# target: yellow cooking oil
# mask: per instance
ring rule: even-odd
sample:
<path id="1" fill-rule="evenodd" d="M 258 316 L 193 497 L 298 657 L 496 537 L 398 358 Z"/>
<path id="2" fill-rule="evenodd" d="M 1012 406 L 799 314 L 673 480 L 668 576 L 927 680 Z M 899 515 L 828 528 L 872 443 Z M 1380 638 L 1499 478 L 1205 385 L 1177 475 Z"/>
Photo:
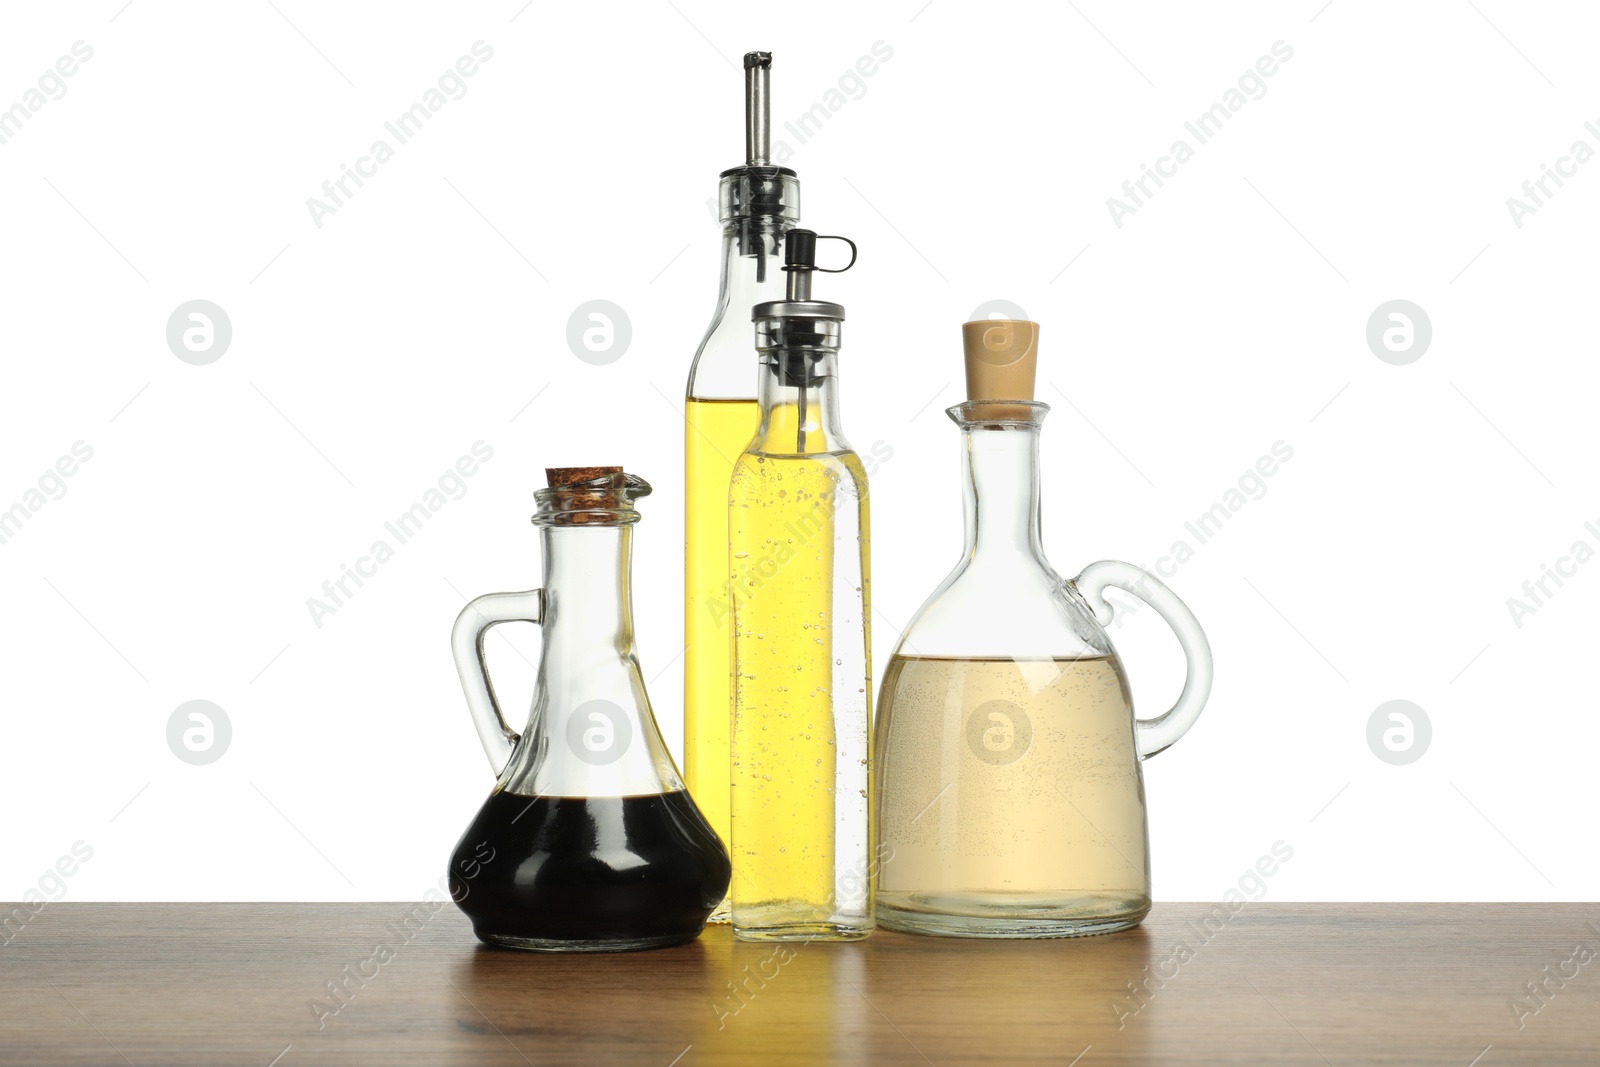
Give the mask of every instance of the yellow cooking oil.
<path id="1" fill-rule="evenodd" d="M 728 553 L 728 494 L 734 463 L 750 443 L 759 423 L 760 407 L 755 399 L 688 399 L 686 406 L 686 539 L 684 725 L 684 774 L 687 788 L 710 825 L 725 843 L 730 839 L 730 782 L 731 654 Z M 728 921 L 725 904 L 712 914 L 712 921 Z"/>
<path id="2" fill-rule="evenodd" d="M 862 647 L 836 648 L 835 641 L 864 642 L 868 592 L 865 472 L 857 455 L 847 450 L 829 451 L 821 429 L 799 430 L 795 405 L 774 405 L 760 448 L 740 455 L 733 468 L 728 507 L 735 679 L 732 748 L 732 913 L 736 931 L 780 937 L 841 936 L 834 922 L 839 874 L 836 857 L 865 849 L 865 841 L 838 840 L 839 827 L 868 821 L 854 816 L 866 799 L 854 772 L 866 761 L 865 739 L 835 737 L 835 685 L 855 691 L 870 668 Z M 836 555 L 859 552 L 859 569 Z M 849 780 L 840 788 L 841 755 L 850 761 L 841 768 Z"/>

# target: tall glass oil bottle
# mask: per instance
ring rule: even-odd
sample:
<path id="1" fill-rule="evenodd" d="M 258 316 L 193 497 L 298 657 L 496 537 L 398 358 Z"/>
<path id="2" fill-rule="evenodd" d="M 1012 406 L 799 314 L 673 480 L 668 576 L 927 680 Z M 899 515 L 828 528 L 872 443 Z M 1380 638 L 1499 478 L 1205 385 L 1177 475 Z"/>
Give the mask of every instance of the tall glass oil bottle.
<path id="1" fill-rule="evenodd" d="M 723 259 L 720 289 L 714 317 L 691 366 L 686 392 L 686 573 L 685 578 L 684 767 L 686 783 L 713 828 L 726 842 L 729 832 L 731 676 L 728 589 L 727 493 L 734 463 L 753 436 L 760 418 L 745 314 L 755 303 L 779 299 L 784 293 L 781 260 L 783 235 L 799 221 L 799 183 L 793 171 L 770 164 L 768 84 L 771 54 L 753 51 L 745 56 L 747 163 L 722 173 L 719 196 Z M 725 904 L 712 914 L 712 921 L 727 921 Z"/>
<path id="2" fill-rule="evenodd" d="M 785 236 L 787 298 L 754 307 L 759 365 L 760 422 L 754 438 L 735 462 L 727 497 L 733 672 L 731 857 L 735 873 L 730 892 L 735 935 L 744 940 L 848 940 L 865 937 L 873 926 L 869 782 L 871 671 L 869 628 L 868 501 L 865 469 L 842 435 L 837 394 L 837 355 L 844 308 L 810 298 L 817 234 L 796 228 Z"/>

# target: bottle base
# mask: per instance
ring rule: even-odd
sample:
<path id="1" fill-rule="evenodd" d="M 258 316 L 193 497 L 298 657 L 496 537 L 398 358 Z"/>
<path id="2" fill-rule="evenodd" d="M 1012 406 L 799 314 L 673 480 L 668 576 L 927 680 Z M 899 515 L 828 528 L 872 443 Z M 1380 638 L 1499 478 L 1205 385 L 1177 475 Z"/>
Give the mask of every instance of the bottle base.
<path id="1" fill-rule="evenodd" d="M 592 941 L 532 938 L 493 934 L 477 933 L 479 940 L 491 946 L 527 951 L 561 953 L 601 953 L 638 951 L 679 946 L 690 943 L 698 937 L 699 930 L 692 933 L 623 940 Z"/>
<path id="2" fill-rule="evenodd" d="M 966 901 L 970 914 L 931 910 L 929 906 L 906 907 L 884 902 L 880 897 L 875 910 L 877 922 L 881 927 L 902 932 L 936 936 L 987 939 L 1036 939 L 1080 937 L 1112 933 L 1137 927 L 1151 910 L 1149 901 L 1121 902 L 1121 907 L 1105 908 L 1103 901 L 1098 908 L 1018 908 L 1011 904 L 986 909 L 976 902 Z"/>
<path id="3" fill-rule="evenodd" d="M 873 927 L 870 923 L 865 926 L 853 926 L 834 923 L 807 923 L 776 926 L 743 927 L 734 921 L 733 929 L 736 940 L 747 942 L 794 942 L 807 943 L 815 941 L 847 942 L 863 940 L 871 934 Z"/>

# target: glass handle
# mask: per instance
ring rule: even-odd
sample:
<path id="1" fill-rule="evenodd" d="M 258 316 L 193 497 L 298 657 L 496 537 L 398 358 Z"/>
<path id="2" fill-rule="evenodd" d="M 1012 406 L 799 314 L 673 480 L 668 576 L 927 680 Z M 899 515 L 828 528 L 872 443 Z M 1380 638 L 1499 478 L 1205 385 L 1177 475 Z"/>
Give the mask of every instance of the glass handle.
<path id="1" fill-rule="evenodd" d="M 484 594 L 470 601 L 459 614 L 452 629 L 452 651 L 465 696 L 486 755 L 497 777 L 504 769 L 520 736 L 506 723 L 495 696 L 488 674 L 483 645 L 488 629 L 502 622 L 523 621 L 542 624 L 543 595 L 541 588 L 527 591 Z"/>
<path id="2" fill-rule="evenodd" d="M 1193 725 L 1207 701 L 1212 684 L 1213 664 L 1209 644 L 1196 618 L 1178 596 L 1153 575 L 1128 563 L 1117 561 L 1100 561 L 1089 564 L 1072 583 L 1090 606 L 1101 626 L 1110 625 L 1114 609 L 1102 594 L 1107 586 L 1119 588 L 1143 600 L 1157 611 L 1174 631 L 1187 658 L 1187 675 L 1183 689 L 1176 703 L 1166 713 L 1151 719 L 1136 719 L 1136 735 L 1140 758 L 1145 759 L 1170 747 Z"/>

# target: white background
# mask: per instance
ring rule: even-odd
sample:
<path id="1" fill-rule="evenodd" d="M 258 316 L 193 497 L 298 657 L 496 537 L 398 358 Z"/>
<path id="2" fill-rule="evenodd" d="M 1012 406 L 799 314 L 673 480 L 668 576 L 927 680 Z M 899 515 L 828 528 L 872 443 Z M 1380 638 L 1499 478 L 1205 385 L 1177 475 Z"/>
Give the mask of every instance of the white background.
<path id="1" fill-rule="evenodd" d="M 341 5 L 100 0 L 92 4 L 7 6 L 0 29 L 0 108 L 16 103 L 80 39 L 94 54 L 1 148 L 0 509 L 16 503 L 80 439 L 94 454 L 0 551 L 4 696 L 0 896 L 18 897 L 81 838 L 95 853 L 67 883 L 68 899 L 416 899 L 492 784 L 449 658 L 447 630 L 467 595 L 537 584 L 531 495 L 547 466 L 618 462 L 652 480 L 634 562 L 641 653 L 663 734 L 681 747 L 681 395 L 716 292 L 716 173 L 742 161 L 742 51 L 772 49 L 775 134 L 803 179 L 805 224 L 858 239 L 860 266 L 825 283 L 849 310 L 842 361 L 845 426 L 857 448 L 893 447 L 872 482 L 877 666 L 960 547 L 956 432 L 939 410 L 961 399 L 959 324 L 985 300 L 1010 299 L 1043 324 L 1040 397 L 1056 406 L 1045 430 L 1046 544 L 1063 574 L 1104 556 L 1152 565 L 1279 440 L 1294 456 L 1170 581 L 1207 627 L 1218 665 L 1212 703 L 1184 741 L 1146 766 L 1157 898 L 1215 900 L 1279 838 L 1295 849 L 1268 889 L 1279 900 L 1592 899 L 1600 889 L 1590 766 L 1597 736 L 1593 654 L 1600 564 L 1587 565 L 1517 627 L 1505 603 L 1600 520 L 1593 475 L 1595 231 L 1600 162 L 1583 167 L 1518 228 L 1505 203 L 1600 119 L 1595 14 L 1582 6 L 1459 1 L 1193 5 L 885 3 Z M 306 605 L 480 439 L 494 455 L 430 524 L 318 628 Z M 305 205 L 481 39 L 494 52 L 455 98 L 319 228 Z M 1177 645 L 1147 610 L 1116 628 L 1143 715 L 1164 709 L 1182 680 Z M 181 363 L 165 344 L 168 315 L 196 297 L 219 303 L 233 322 L 232 347 L 207 367 Z M 189 699 L 216 701 L 232 720 L 231 748 L 208 767 L 180 763 L 165 743 L 168 716 Z M 1407 767 L 1381 763 L 1365 741 L 1368 716 L 1391 698 L 1416 701 L 1433 723 L 1432 747 Z M 634 333 L 623 359 L 594 367 L 568 351 L 567 317 L 596 297 L 625 308 Z M 1434 341 L 1412 365 L 1382 363 L 1364 339 L 1369 314 L 1396 297 L 1426 309 Z M 1184 131 L 1281 40 L 1293 55 L 1207 144 Z M 1182 137 L 1196 155 L 1119 228 L 1105 202 Z M 504 626 L 491 663 L 518 719 L 531 691 L 536 631 Z M 804 145 L 785 129 L 881 42 L 893 52 Z"/>

